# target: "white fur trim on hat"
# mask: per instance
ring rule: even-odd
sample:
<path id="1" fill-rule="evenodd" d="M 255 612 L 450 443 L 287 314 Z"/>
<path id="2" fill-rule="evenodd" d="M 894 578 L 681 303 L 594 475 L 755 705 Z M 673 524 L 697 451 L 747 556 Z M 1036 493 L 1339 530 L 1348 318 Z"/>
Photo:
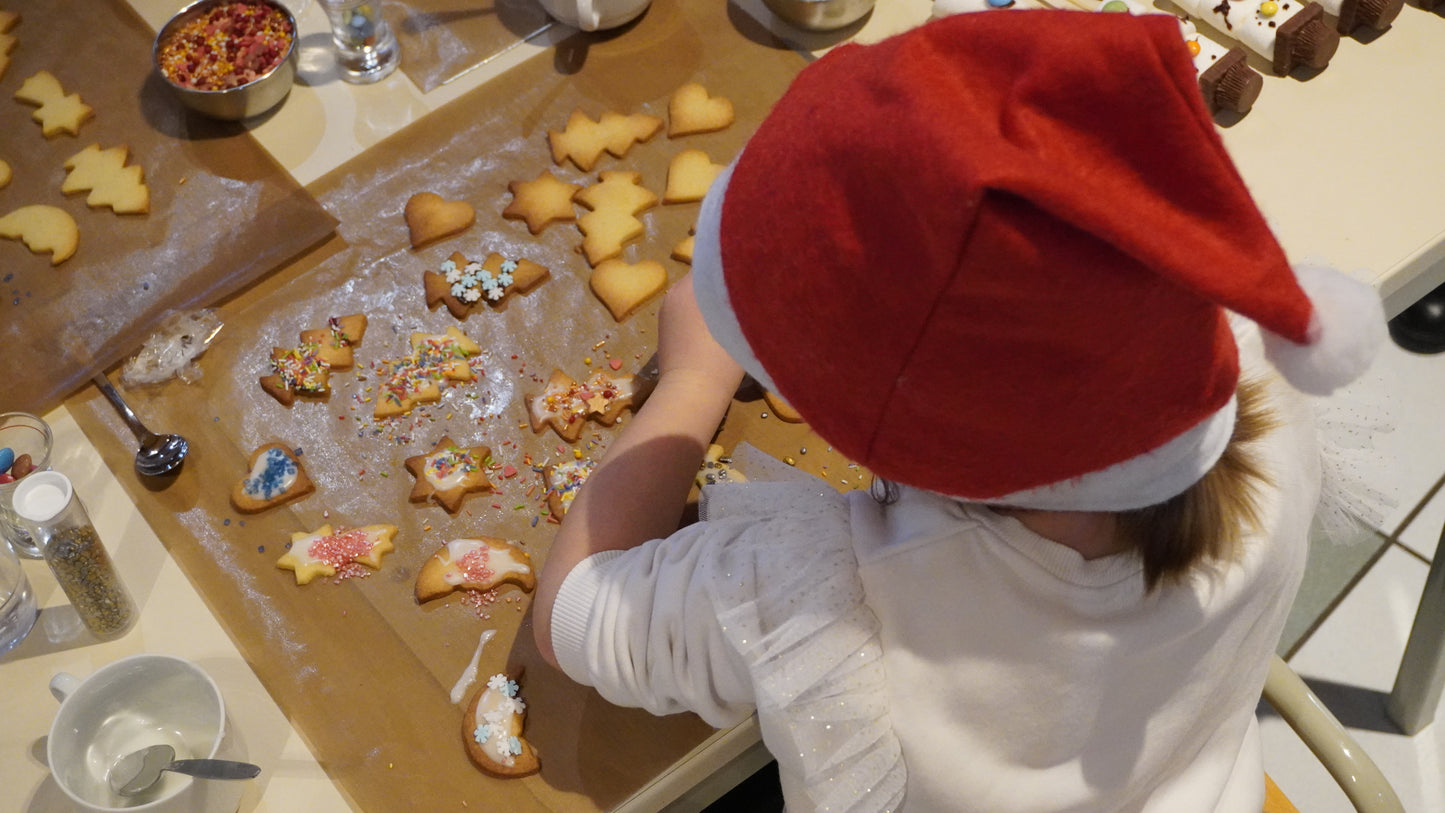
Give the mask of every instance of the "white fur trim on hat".
<path id="1" fill-rule="evenodd" d="M 1189 430 L 1151 451 L 1106 468 L 1064 481 L 1018 492 L 1000 498 L 984 501 L 990 504 L 1041 510 L 1102 511 L 1127 511 L 1161 503 L 1185 491 L 1207 473 L 1222 455 L 1232 436 L 1238 404 L 1234 396 L 1226 405 Z"/>
<path id="2" fill-rule="evenodd" d="M 721 215 L 726 189 L 736 163 L 734 161 L 716 177 L 702 203 L 695 229 L 694 251 L 691 266 L 695 296 L 705 322 L 712 336 L 746 372 L 768 390 L 776 390 L 770 377 L 757 359 L 743 333 L 732 308 L 723 272 L 719 238 Z"/>
<path id="3" fill-rule="evenodd" d="M 1269 331 L 1263 331 L 1266 357 L 1294 387 L 1305 393 L 1324 396 L 1352 381 L 1367 370 L 1385 339 L 1387 331 L 1383 305 L 1374 289 L 1339 272 L 1323 267 L 1303 265 L 1295 268 L 1297 280 L 1309 299 L 1313 309 L 1309 331 L 1309 344 L 1299 345 Z"/>

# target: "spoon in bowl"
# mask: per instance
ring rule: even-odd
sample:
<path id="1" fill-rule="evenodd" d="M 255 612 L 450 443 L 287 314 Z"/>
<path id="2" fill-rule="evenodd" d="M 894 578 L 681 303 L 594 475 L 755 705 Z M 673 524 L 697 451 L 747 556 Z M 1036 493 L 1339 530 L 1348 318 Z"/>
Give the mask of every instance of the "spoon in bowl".
<path id="1" fill-rule="evenodd" d="M 93 381 L 119 412 L 140 443 L 135 460 L 135 468 L 142 475 L 157 477 L 171 473 L 180 467 L 188 452 L 188 443 L 183 437 L 174 434 L 156 435 L 143 424 L 102 373 L 95 376 Z"/>
<path id="2" fill-rule="evenodd" d="M 190 759 L 176 760 L 174 747 L 164 744 L 158 744 L 127 754 L 115 762 L 107 774 L 107 783 L 112 791 L 123 797 L 135 796 L 144 792 L 157 783 L 163 771 L 171 771 L 205 779 L 251 779 L 261 772 L 260 766 L 244 762 L 214 759 Z"/>

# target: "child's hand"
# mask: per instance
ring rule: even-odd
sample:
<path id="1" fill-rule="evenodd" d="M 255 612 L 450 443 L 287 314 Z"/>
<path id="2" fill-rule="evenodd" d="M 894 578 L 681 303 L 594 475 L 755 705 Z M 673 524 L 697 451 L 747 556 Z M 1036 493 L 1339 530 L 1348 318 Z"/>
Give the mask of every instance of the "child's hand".
<path id="1" fill-rule="evenodd" d="M 673 285 L 666 296 L 659 315 L 659 335 L 658 362 L 660 378 L 673 377 L 690 379 L 698 386 L 715 387 L 730 399 L 742 380 L 743 370 L 709 333 L 695 298 L 692 279 L 690 275 Z"/>

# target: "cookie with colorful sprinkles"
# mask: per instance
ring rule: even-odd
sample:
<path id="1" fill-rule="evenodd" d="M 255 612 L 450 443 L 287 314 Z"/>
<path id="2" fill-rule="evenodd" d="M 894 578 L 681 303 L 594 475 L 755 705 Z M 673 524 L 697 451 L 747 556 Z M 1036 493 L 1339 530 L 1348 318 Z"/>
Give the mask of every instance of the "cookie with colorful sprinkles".
<path id="1" fill-rule="evenodd" d="M 448 436 L 443 436 L 430 452 L 405 459 L 405 467 L 417 481 L 408 499 L 415 504 L 432 500 L 452 514 L 458 513 L 465 495 L 475 492 L 490 491 L 493 487 L 485 471 L 491 452 L 488 446 L 460 447 Z"/>
<path id="2" fill-rule="evenodd" d="M 314 491 L 314 485 L 304 470 L 295 452 L 285 444 L 272 442 L 257 448 L 250 457 L 248 474 L 234 486 L 230 501 L 237 510 L 247 513 L 256 513 L 308 495 Z"/>
<path id="3" fill-rule="evenodd" d="M 373 414 L 377 420 L 406 414 L 419 404 L 440 401 L 442 383 L 472 381 L 475 377 L 467 359 L 480 353 L 480 346 L 455 327 L 449 327 L 443 334 L 412 333 L 410 338 L 411 352 L 405 359 L 379 361 L 373 367 L 379 381 Z"/>
<path id="4" fill-rule="evenodd" d="M 568 460 L 546 466 L 543 471 L 544 482 L 547 488 L 546 497 L 549 512 L 551 516 L 560 522 L 564 517 L 576 495 L 595 467 L 594 460 L 584 458 Z"/>
<path id="5" fill-rule="evenodd" d="M 545 390 L 538 395 L 525 397 L 532 431 L 539 434 L 550 425 L 559 436 L 570 443 L 578 441 L 588 419 L 607 427 L 613 425 L 627 409 L 636 409 L 645 398 L 646 391 L 641 380 L 632 375 L 614 376 L 602 371 L 596 371 L 583 382 L 578 382 L 559 369 L 555 369 L 549 378 Z"/>
<path id="6" fill-rule="evenodd" d="M 462 319 L 476 306 L 483 303 L 497 310 L 504 309 L 511 295 L 528 293 L 547 279 L 550 273 L 548 268 L 524 258 L 513 260 L 494 252 L 489 254 L 481 263 L 470 261 L 459 252 L 454 252 L 448 259 L 440 264 L 438 272 L 428 271 L 423 273 L 426 305 L 431 309 L 442 303 L 455 318 Z"/>
<path id="7" fill-rule="evenodd" d="M 311 532 L 292 533 L 290 548 L 277 562 L 277 567 L 293 571 L 297 585 L 307 584 L 319 576 L 326 577 L 339 576 L 343 578 L 365 574 L 357 566 L 364 566 L 373 570 L 380 569 L 382 556 L 394 550 L 393 540 L 398 530 L 395 525 L 379 524 L 335 531 L 328 523 Z"/>
<path id="8" fill-rule="evenodd" d="M 491 676 L 484 688 L 476 693 L 463 718 L 463 738 L 469 758 L 484 772 L 500 778 L 517 778 L 536 773 L 540 768 L 540 757 L 523 735 L 526 705 L 521 697 L 518 682 L 503 673 Z"/>
<path id="9" fill-rule="evenodd" d="M 416 600 L 421 603 L 445 596 L 456 590 L 491 590 L 503 584 L 511 584 L 528 593 L 535 588 L 536 578 L 529 555 L 512 542 L 495 537 L 479 536 L 475 538 L 454 539 L 441 546 L 423 565 L 418 572 L 415 588 Z"/>

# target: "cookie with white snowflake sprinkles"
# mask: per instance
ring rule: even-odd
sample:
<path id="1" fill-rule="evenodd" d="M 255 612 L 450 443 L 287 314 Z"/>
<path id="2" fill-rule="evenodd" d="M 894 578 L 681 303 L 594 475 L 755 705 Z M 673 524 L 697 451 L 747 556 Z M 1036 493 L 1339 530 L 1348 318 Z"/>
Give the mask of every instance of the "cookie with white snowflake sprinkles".
<path id="1" fill-rule="evenodd" d="M 288 445 L 274 442 L 261 446 L 252 453 L 249 463 L 249 473 L 233 487 L 231 502 L 237 510 L 247 513 L 256 513 L 305 496 L 313 492 L 315 487 L 302 466 L 298 456 Z"/>
<path id="2" fill-rule="evenodd" d="M 481 263 L 470 261 L 459 252 L 454 252 L 449 259 L 440 264 L 438 271 L 426 271 L 423 275 L 426 304 L 431 309 L 442 303 L 455 318 L 462 319 L 473 309 L 483 304 L 498 310 L 504 309 L 511 296 L 529 293 L 551 276 L 548 268 L 524 258 L 513 260 L 494 252 L 489 254 Z"/>
<path id="3" fill-rule="evenodd" d="M 379 524 L 335 531 L 328 523 L 311 532 L 292 533 L 290 549 L 277 560 L 277 567 L 293 571 L 297 585 L 304 585 L 319 577 L 349 578 L 364 575 L 369 571 L 380 569 L 382 556 L 394 550 L 393 540 L 398 530 L 395 525 Z"/>
<path id="4" fill-rule="evenodd" d="M 540 768 L 539 756 L 523 734 L 526 706 L 521 696 L 517 681 L 499 673 L 492 676 L 483 689 L 477 692 L 463 717 L 462 732 L 468 756 L 484 772 L 500 778 L 517 778 L 536 773 Z"/>
<path id="5" fill-rule="evenodd" d="M 416 600 L 421 603 L 445 596 L 457 590 L 491 590 L 508 583 L 527 593 L 535 589 L 536 579 L 530 556 L 513 542 L 494 537 L 480 536 L 476 538 L 454 539 L 441 546 L 423 565 L 418 572 L 415 589 Z"/>
<path id="6" fill-rule="evenodd" d="M 430 452 L 406 458 L 405 468 L 415 477 L 416 482 L 409 498 L 412 503 L 420 503 L 432 500 L 452 514 L 458 513 L 466 494 L 489 491 L 493 488 L 485 470 L 490 460 L 491 450 L 486 446 L 459 446 L 448 436 L 443 436 Z"/>

